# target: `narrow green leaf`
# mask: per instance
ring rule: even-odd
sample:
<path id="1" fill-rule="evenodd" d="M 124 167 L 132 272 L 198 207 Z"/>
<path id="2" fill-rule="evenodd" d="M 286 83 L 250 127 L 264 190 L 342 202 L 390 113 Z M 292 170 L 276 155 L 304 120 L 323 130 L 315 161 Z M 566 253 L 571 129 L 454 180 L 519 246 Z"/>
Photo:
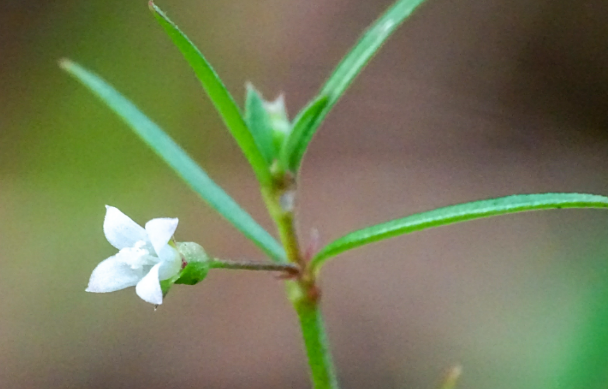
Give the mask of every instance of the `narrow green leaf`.
<path id="1" fill-rule="evenodd" d="M 272 163 L 275 154 L 271 121 L 265 108 L 265 102 L 260 94 L 249 82 L 246 86 L 247 92 L 245 106 L 245 121 L 253 136 L 260 151 L 261 151 L 269 165 Z"/>
<path id="2" fill-rule="evenodd" d="M 312 260 L 311 267 L 318 269 L 323 262 L 329 258 L 351 249 L 392 237 L 426 229 L 475 219 L 512 213 L 536 210 L 566 208 L 608 208 L 608 197 L 596 195 L 571 193 L 549 193 L 545 194 L 516 195 L 449 206 L 401 218 L 352 232 L 332 242 L 323 248 Z"/>
<path id="3" fill-rule="evenodd" d="M 217 74 L 202 54 L 188 38 L 151 0 L 148 5 L 157 20 L 164 29 L 190 65 L 231 133 L 248 160 L 261 184 L 265 185 L 271 183 L 271 177 L 269 166 L 246 124 L 235 101 L 225 87 Z"/>
<path id="4" fill-rule="evenodd" d="M 323 87 L 315 100 L 322 96 L 327 96 L 328 100 L 326 106 L 308 125 L 305 138 L 296 142 L 300 144 L 298 148 L 302 150 L 302 156 L 314 134 L 326 116 L 356 77 L 385 42 L 397 28 L 424 0 L 398 0 L 378 19 L 373 23 L 347 55 L 341 61 Z M 296 160 L 295 169 L 299 168 L 300 160 Z"/>
<path id="5" fill-rule="evenodd" d="M 368 29 L 353 48 L 343 59 L 334 71 L 320 92 L 330 97 L 330 104 L 334 104 L 378 50 L 401 24 L 424 0 L 398 0 L 378 19 Z"/>
<path id="6" fill-rule="evenodd" d="M 254 221 L 250 215 L 246 212 L 205 173 L 163 130 L 139 110 L 136 106 L 98 76 L 69 60 L 61 60 L 60 66 L 87 87 L 131 127 L 134 132 L 143 140 L 197 192 L 211 207 L 215 209 L 247 237 L 251 240 L 273 259 L 279 262 L 284 262 L 285 255 L 282 248 L 273 237 Z"/>
<path id="7" fill-rule="evenodd" d="M 298 171 L 301 161 L 314 134 L 316 121 L 323 113 L 328 104 L 328 99 L 326 95 L 322 95 L 315 100 L 302 110 L 294 120 L 293 129 L 286 139 L 281 151 L 281 160 L 286 168 L 294 172 Z"/>

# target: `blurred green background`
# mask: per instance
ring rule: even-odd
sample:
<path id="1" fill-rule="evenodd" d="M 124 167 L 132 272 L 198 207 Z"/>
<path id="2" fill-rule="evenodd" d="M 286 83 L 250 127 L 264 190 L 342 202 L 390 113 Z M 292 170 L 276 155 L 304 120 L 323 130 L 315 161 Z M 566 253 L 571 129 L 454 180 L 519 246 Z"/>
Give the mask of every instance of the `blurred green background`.
<path id="1" fill-rule="evenodd" d="M 117 207 L 142 224 L 154 217 L 180 217 L 177 240 L 200 242 L 213 256 L 264 259 L 254 246 L 204 204 L 102 104 L 58 68 L 57 59 L 67 56 L 105 77 L 168 131 L 214 178 L 262 224 L 271 229 L 250 170 L 183 59 L 148 12 L 145 1 L 3 0 L 0 5 L 0 386 L 4 388 L 309 388 L 305 361 L 295 317 L 283 294 L 281 282 L 268 275 L 216 271 L 201 286 L 175 288 L 156 312 L 130 290 L 104 295 L 84 293 L 90 273 L 98 262 L 114 253 L 101 230 L 106 203 Z M 598 0 L 575 3 L 563 0 L 430 0 L 381 51 L 323 125 L 304 162 L 299 203 L 302 240 L 316 227 L 325 243 L 355 228 L 448 204 L 516 193 L 572 191 L 608 194 L 608 50 L 608 3 Z M 341 380 L 345 388 L 435 388 L 445 369 L 458 362 L 465 367 L 460 388 L 608 389 L 608 214 L 598 210 L 566 210 L 489 219 L 417 234 L 345 254 L 327 266 L 323 274 L 324 310 Z M 391 3 L 385 0 L 229 1 L 159 0 L 158 4 L 199 45 L 241 104 L 246 80 L 254 83 L 269 99 L 284 91 L 292 114 L 309 99 L 362 31 Z"/>

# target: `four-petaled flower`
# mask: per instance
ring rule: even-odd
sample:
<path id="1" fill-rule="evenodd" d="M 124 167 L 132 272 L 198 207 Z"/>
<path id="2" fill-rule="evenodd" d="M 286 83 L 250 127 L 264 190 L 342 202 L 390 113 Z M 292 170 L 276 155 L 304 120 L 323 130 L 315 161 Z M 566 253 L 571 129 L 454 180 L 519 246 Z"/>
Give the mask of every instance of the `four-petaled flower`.
<path id="1" fill-rule="evenodd" d="M 86 291 L 97 293 L 112 292 L 136 285 L 136 292 L 144 301 L 157 305 L 162 304 L 163 294 L 161 288 L 160 281 L 172 278 L 180 272 L 182 264 L 181 257 L 175 248 L 168 244 L 178 224 L 178 218 L 156 218 L 147 222 L 144 229 L 115 207 L 106 206 L 106 214 L 103 226 L 104 233 L 109 243 L 120 251 L 116 254 L 102 261 L 93 271 Z"/>

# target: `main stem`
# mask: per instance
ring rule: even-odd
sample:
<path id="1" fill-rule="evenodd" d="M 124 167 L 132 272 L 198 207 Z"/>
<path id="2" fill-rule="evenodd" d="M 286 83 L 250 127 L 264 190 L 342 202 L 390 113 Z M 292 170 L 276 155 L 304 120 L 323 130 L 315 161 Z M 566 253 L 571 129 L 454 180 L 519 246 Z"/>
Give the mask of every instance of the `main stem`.
<path id="1" fill-rule="evenodd" d="M 305 346 L 313 385 L 315 389 L 335 389 L 339 387 L 320 309 L 320 292 L 316 284 L 314 275 L 309 270 L 307 260 L 302 256 L 296 232 L 294 210 L 295 183 L 276 182 L 272 188 L 262 188 L 262 194 L 270 214 L 276 225 L 289 262 L 298 266 L 301 270 L 296 278 L 287 282 L 287 290 L 288 296 L 298 316 Z"/>

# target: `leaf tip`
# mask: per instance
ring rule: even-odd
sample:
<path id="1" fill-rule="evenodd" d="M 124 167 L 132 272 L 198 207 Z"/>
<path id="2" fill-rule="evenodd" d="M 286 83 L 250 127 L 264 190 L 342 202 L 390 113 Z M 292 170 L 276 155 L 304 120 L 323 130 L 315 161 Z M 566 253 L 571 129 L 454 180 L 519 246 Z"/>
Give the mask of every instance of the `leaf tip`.
<path id="1" fill-rule="evenodd" d="M 154 3 L 154 0 L 149 0 L 148 3 L 148 7 L 149 9 L 155 17 L 159 20 L 163 20 L 168 23 L 173 24 L 168 18 L 166 14 Z"/>
<path id="2" fill-rule="evenodd" d="M 165 14 L 154 2 L 154 0 L 149 0 L 148 3 L 148 7 L 149 9 L 155 17 L 160 18 L 164 20 L 167 20 L 167 16 Z"/>
<path id="3" fill-rule="evenodd" d="M 58 61 L 58 66 L 64 70 L 69 70 L 73 65 L 74 64 L 70 59 L 66 58 L 60 58 Z"/>

